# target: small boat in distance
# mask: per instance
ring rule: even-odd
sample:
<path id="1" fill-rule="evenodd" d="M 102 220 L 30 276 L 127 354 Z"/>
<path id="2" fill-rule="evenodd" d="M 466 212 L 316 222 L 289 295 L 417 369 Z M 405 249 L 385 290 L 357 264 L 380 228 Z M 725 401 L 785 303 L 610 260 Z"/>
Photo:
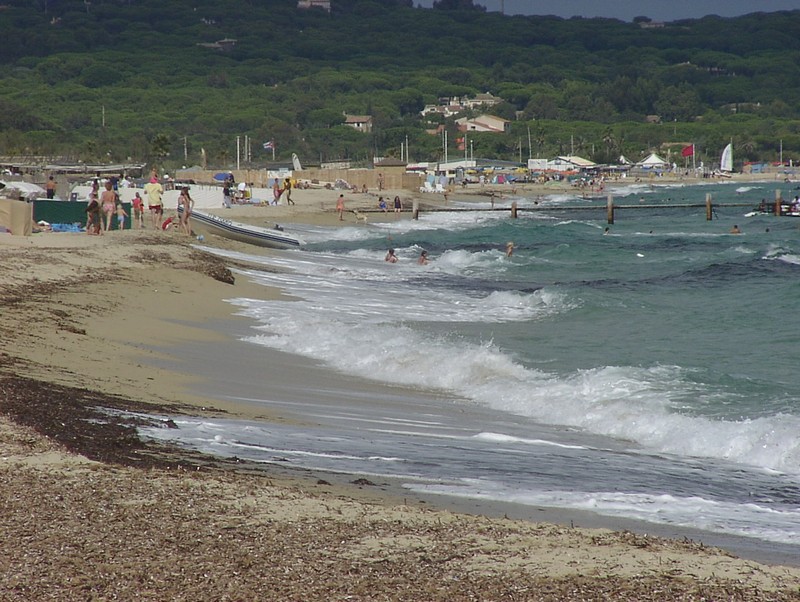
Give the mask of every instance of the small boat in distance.
<path id="1" fill-rule="evenodd" d="M 199 229 L 231 239 L 259 246 L 280 249 L 298 248 L 306 243 L 301 239 L 285 232 L 278 226 L 274 228 L 266 228 L 238 222 L 198 210 L 193 210 L 191 214 L 192 224 Z M 183 208 L 179 208 L 179 214 Z"/>

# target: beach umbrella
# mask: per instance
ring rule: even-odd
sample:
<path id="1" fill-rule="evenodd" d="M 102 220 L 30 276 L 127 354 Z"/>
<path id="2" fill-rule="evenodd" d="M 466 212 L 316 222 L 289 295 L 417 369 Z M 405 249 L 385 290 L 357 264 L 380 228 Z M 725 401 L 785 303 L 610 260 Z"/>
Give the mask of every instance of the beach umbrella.
<path id="1" fill-rule="evenodd" d="M 218 172 L 220 173 L 216 173 L 213 177 L 214 180 L 223 182 L 224 181 L 228 178 L 229 174 L 226 172 Z"/>

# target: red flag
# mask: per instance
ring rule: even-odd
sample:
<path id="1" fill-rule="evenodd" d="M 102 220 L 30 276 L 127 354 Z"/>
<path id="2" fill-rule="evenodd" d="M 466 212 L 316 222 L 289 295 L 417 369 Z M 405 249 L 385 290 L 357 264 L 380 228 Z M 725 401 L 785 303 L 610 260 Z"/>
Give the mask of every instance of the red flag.
<path id="1" fill-rule="evenodd" d="M 683 157 L 687 157 L 695 155 L 694 154 L 694 144 L 690 144 L 692 145 L 687 146 L 682 149 L 681 154 Z"/>

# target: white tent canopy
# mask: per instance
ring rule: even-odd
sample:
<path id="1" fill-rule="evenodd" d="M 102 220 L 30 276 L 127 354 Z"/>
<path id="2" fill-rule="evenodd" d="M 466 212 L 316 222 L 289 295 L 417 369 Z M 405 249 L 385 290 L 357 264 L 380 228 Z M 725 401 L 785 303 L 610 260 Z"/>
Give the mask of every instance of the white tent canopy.
<path id="1" fill-rule="evenodd" d="M 640 167 L 649 168 L 669 168 L 671 165 L 655 153 L 651 153 L 650 155 L 643 160 L 637 163 L 636 166 Z"/>

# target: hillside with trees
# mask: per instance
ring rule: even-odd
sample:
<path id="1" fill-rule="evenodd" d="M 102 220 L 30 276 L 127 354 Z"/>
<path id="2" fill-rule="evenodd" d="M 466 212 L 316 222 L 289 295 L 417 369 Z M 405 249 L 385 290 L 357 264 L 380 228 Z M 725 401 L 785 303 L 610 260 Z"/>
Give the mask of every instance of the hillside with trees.
<path id="1" fill-rule="evenodd" d="M 236 136 L 253 140 L 253 162 L 262 165 L 273 158 L 260 144 L 274 140 L 279 161 L 296 153 L 307 163 L 345 159 L 366 165 L 376 156 L 397 156 L 406 140 L 412 161 L 436 160 L 443 155 L 442 137 L 428 133 L 444 125 L 456 156 L 454 119 L 421 116 L 420 109 L 441 99 L 490 92 L 506 101 L 487 110 L 511 121 L 507 134 L 477 133 L 470 136 L 474 155 L 512 160 L 576 153 L 599 162 L 613 162 L 621 154 L 636 159 L 666 143 L 695 142 L 701 155 L 714 156 L 732 138 L 738 160 L 800 159 L 800 12 L 758 13 L 732 19 L 716 17 L 656 24 L 643 17 L 630 23 L 609 19 L 506 16 L 474 6 L 471 0 L 441 0 L 431 9 L 415 8 L 410 0 L 331 0 L 331 11 L 298 8 L 296 0 L 91 0 L 8 0 L 0 9 L 0 149 L 2 155 L 47 155 L 87 161 L 155 161 L 176 165 L 200 163 L 203 148 L 210 166 L 224 167 L 236 159 Z M 367 133 L 343 125 L 344 114 L 373 116 L 373 130 Z"/>

